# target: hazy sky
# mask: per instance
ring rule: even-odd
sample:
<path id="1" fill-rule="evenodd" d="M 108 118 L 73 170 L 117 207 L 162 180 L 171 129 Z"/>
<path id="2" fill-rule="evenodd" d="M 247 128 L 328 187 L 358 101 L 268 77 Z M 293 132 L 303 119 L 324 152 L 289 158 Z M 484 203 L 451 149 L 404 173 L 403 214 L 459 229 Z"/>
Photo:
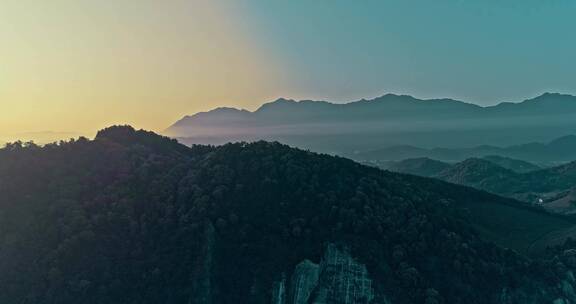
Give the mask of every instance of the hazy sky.
<path id="1" fill-rule="evenodd" d="M 262 103 L 278 97 L 325 99 L 341 101 L 372 97 L 389 92 L 411 94 L 422 98 L 451 97 L 481 104 L 521 100 L 546 91 L 576 93 L 576 1 L 496 0 L 469 1 L 445 0 L 396 1 L 292 0 L 109 0 L 0 0 L 0 141 L 31 132 L 64 131 L 91 134 L 99 128 L 115 123 L 130 123 L 137 127 L 160 131 L 182 116 L 220 106 L 231 106 L 253 109 Z"/>

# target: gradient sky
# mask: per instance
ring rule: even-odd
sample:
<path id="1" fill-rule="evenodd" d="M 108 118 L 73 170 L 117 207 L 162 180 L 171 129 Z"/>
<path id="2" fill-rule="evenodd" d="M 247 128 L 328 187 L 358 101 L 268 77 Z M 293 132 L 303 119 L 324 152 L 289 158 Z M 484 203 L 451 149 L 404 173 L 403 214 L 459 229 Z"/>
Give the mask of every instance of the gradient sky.
<path id="1" fill-rule="evenodd" d="M 29 136 L 45 131 L 69 132 L 91 135 L 98 129 L 114 123 L 129 123 L 137 127 L 161 131 L 182 116 L 220 106 L 230 106 L 252 109 L 277 97 L 323 99 L 343 101 L 372 97 L 386 93 L 404 93 L 423 98 L 450 97 L 480 104 L 493 104 L 499 101 L 518 101 L 548 91 L 576 94 L 576 1 L 494 0 L 473 1 L 455 0 L 366 0 L 362 1 L 326 0 L 301 0 L 281 1 L 259 0 L 99 0 L 0 0 L 0 141 Z"/>

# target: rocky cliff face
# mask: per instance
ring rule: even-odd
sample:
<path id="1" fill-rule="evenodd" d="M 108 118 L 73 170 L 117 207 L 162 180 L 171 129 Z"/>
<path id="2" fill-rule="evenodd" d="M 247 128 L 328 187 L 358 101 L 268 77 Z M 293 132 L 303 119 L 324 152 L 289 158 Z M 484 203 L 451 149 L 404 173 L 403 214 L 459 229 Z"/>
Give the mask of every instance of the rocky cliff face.
<path id="1" fill-rule="evenodd" d="M 286 288 L 286 278 L 284 274 L 283 273 L 281 281 L 274 282 L 272 289 L 272 297 L 271 304 L 285 304 L 286 302 L 286 295 L 287 297 Z"/>
<path id="2" fill-rule="evenodd" d="M 341 248 L 333 244 L 327 246 L 323 257 L 319 264 L 306 260 L 297 265 L 290 281 L 290 292 L 287 297 L 285 296 L 286 282 L 284 274 L 281 280 L 275 283 L 272 293 L 272 304 L 305 304 L 309 303 L 318 304 L 364 304 L 373 303 L 374 295 L 374 290 L 372 287 L 372 280 L 369 276 L 366 266 L 356 261 L 350 254 L 346 248 Z"/>
<path id="3" fill-rule="evenodd" d="M 291 299 L 292 299 L 291 303 L 298 304 L 306 304 L 312 293 L 316 287 L 318 283 L 320 271 L 320 266 L 308 260 L 304 260 L 304 261 L 297 265 L 294 272 L 291 283 Z"/>

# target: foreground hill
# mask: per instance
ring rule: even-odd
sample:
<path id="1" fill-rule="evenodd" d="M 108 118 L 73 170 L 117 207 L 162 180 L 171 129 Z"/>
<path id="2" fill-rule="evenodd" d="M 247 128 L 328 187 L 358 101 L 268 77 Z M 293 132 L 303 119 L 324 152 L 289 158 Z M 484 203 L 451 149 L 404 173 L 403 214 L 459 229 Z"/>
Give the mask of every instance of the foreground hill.
<path id="1" fill-rule="evenodd" d="M 127 127 L 113 127 L 99 132 L 95 140 L 81 140 L 42 147 L 14 144 L 0 151 L 0 303 L 301 303 L 550 303 L 563 300 L 576 301 L 572 271 L 576 266 L 576 251 L 542 251 L 551 241 L 559 243 L 574 232 L 574 221 L 524 206 L 516 201 L 436 180 L 387 172 L 358 164 L 349 160 L 306 152 L 275 143 L 229 144 L 218 147 L 200 146 L 186 147 L 166 138 Z"/>
<path id="2" fill-rule="evenodd" d="M 488 108 L 450 99 L 421 100 L 410 96 L 389 94 L 370 100 L 363 100 L 342 104 L 309 100 L 299 101 L 280 99 L 263 105 L 254 112 L 229 108 L 221 108 L 184 117 L 167 129 L 167 134 L 178 138 L 185 143 L 197 143 L 222 144 L 230 141 L 277 140 L 299 147 L 323 152 L 338 153 L 352 153 L 356 151 L 367 151 L 394 145 L 437 146 L 451 146 L 455 143 L 461 146 L 490 145 L 507 145 L 538 141 L 548 141 L 561 134 L 571 134 L 576 126 L 576 96 L 546 93 L 535 98 L 516 103 L 503 103 Z M 414 156 L 403 155 L 402 159 L 410 157 L 425 157 L 428 155 Z"/>

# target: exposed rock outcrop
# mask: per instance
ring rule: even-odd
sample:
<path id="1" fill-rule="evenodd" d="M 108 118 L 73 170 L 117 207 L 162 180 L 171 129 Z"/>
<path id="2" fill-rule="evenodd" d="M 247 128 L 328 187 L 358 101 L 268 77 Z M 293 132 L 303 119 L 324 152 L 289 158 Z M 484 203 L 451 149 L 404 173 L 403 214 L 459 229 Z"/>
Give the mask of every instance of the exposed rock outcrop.
<path id="1" fill-rule="evenodd" d="M 287 297 L 286 288 L 286 278 L 284 274 L 282 274 L 282 278 L 280 281 L 274 282 L 272 289 L 272 299 L 271 304 L 286 304 L 286 295 Z"/>
<path id="2" fill-rule="evenodd" d="M 305 304 L 309 303 L 318 304 L 366 304 L 371 303 L 374 298 L 374 290 L 366 266 L 356 261 L 350 254 L 347 248 L 340 248 L 333 244 L 329 244 L 320 263 L 316 264 L 308 260 L 305 260 L 296 266 L 295 270 L 289 283 L 290 287 L 290 294 L 287 299 L 283 296 L 286 284 L 284 275 L 281 280 L 274 283 L 272 294 L 272 303 L 277 304 Z"/>
<path id="3" fill-rule="evenodd" d="M 320 266 L 308 260 L 304 260 L 304 261 L 297 265 L 293 274 L 291 284 L 292 284 L 291 291 L 291 295 L 292 303 L 297 304 L 306 304 L 311 294 L 318 283 L 320 270 Z"/>
<path id="4" fill-rule="evenodd" d="M 346 248 L 339 249 L 335 244 L 329 244 L 320 265 L 321 273 L 316 295 L 313 302 L 319 304 L 353 304 L 370 303 L 374 297 L 374 291 L 372 287 L 372 281 L 369 276 L 365 265 L 358 262 L 351 256 Z"/>

